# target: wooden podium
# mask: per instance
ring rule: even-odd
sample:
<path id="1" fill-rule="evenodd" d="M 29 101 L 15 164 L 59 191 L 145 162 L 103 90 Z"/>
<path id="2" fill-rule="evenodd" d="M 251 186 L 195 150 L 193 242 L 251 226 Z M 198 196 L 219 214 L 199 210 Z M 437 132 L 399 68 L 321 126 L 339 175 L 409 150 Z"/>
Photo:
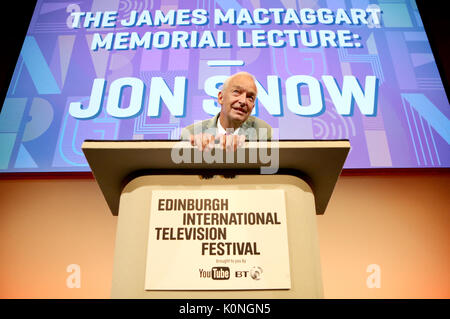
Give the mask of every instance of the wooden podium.
<path id="1" fill-rule="evenodd" d="M 173 141 L 84 141 L 82 149 L 113 215 L 118 215 L 111 298 L 131 298 L 204 299 L 219 298 L 224 299 L 323 298 L 323 293 L 317 228 L 315 215 L 324 213 L 350 148 L 349 140 L 327 141 L 292 141 L 248 142 L 238 151 L 242 157 L 234 156 L 233 160 L 227 157 L 227 152 L 217 149 L 213 151 L 223 155 L 221 161 L 212 161 L 187 142 Z M 291 289 L 225 290 L 145 290 L 145 278 L 152 192 L 158 190 L 212 190 L 218 192 L 228 190 L 280 190 L 284 190 L 285 198 Z M 191 162 L 179 158 L 180 151 L 189 158 Z M 271 163 L 267 162 L 268 157 L 263 155 L 270 154 Z"/>

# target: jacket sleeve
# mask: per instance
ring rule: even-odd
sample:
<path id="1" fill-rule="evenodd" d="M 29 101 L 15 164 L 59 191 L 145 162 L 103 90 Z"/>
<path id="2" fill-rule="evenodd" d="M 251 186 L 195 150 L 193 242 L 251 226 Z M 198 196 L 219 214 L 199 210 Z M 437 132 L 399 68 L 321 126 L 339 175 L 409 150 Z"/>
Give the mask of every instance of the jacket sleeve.
<path id="1" fill-rule="evenodd" d="M 180 139 L 183 140 L 190 140 L 190 137 L 192 133 L 191 134 L 190 126 L 183 128 L 180 135 Z"/>

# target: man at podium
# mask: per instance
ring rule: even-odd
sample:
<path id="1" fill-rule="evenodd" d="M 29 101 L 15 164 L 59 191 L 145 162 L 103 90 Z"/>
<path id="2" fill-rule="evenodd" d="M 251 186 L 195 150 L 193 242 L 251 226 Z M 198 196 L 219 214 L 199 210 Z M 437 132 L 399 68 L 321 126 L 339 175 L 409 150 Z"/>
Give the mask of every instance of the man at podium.
<path id="1" fill-rule="evenodd" d="M 247 140 L 271 140 L 272 136 L 272 129 L 270 125 L 262 120 L 250 115 L 255 105 L 257 91 L 254 76 L 246 72 L 239 72 L 227 78 L 224 83 L 222 89 L 218 94 L 218 102 L 221 106 L 221 111 L 212 118 L 192 124 L 184 128 L 181 133 L 181 139 L 186 140 L 190 140 L 191 144 L 201 150 L 209 150 L 215 146 L 213 145 L 218 143 L 228 150 L 235 149 Z"/>

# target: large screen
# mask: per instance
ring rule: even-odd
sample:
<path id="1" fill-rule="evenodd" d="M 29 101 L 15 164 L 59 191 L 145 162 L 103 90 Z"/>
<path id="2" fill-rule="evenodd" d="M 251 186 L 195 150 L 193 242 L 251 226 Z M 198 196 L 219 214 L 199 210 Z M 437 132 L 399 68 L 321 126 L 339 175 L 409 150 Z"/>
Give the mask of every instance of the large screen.
<path id="1" fill-rule="evenodd" d="M 273 126 L 274 137 L 280 140 L 306 139 L 311 140 L 349 139 L 352 147 L 344 168 L 450 167 L 450 108 L 417 6 L 413 0 L 279 0 L 191 0 L 106 0 L 62 1 L 38 0 L 0 115 L 0 172 L 90 171 L 80 145 L 87 139 L 128 140 L 178 140 L 183 127 L 212 117 L 221 110 L 216 97 L 227 76 L 244 70 L 255 76 L 258 94 L 253 114 Z"/>

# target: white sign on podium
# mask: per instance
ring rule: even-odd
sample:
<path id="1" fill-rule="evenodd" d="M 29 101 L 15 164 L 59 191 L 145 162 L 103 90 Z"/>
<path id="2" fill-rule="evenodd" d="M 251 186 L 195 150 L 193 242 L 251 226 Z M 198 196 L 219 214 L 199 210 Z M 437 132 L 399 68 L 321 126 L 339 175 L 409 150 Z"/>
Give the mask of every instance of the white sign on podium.
<path id="1" fill-rule="evenodd" d="M 145 285 L 145 290 L 242 290 L 265 289 L 291 289 L 285 198 L 284 190 L 279 189 L 273 190 L 188 190 L 152 191 Z"/>

